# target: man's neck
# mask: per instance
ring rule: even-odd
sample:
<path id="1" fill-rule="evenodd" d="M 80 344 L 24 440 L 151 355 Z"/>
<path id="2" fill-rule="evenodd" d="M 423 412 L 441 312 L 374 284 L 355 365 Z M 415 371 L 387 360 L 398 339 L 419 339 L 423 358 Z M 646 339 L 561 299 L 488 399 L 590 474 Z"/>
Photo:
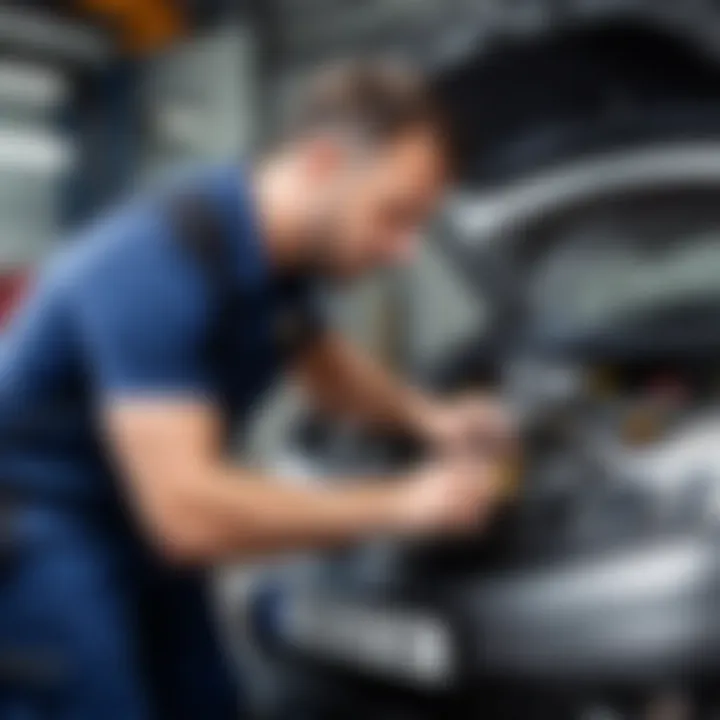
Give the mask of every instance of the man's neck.
<path id="1" fill-rule="evenodd" d="M 278 269 L 295 269 L 303 264 L 305 253 L 304 232 L 301 221 L 298 203 L 298 189 L 294 169 L 282 160 L 270 160 L 257 165 L 251 176 L 252 193 L 260 226 L 262 241 L 265 245 L 270 263 Z"/>

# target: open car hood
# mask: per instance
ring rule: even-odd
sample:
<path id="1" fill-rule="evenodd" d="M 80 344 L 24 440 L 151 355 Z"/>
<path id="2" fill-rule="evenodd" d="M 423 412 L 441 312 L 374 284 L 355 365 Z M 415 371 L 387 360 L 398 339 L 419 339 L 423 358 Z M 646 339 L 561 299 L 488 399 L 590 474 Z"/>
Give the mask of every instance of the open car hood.
<path id="1" fill-rule="evenodd" d="M 587 159 L 534 176 L 524 181 L 483 194 L 461 189 L 447 203 L 437 244 L 468 290 L 489 306 L 490 331 L 482 340 L 489 345 L 500 336 L 507 338 L 509 327 L 528 333 L 524 340 L 540 348 L 567 347 L 568 351 L 596 357 L 612 333 L 615 350 L 632 352 L 641 339 L 651 345 L 662 336 L 675 348 L 703 347 L 715 335 L 711 331 L 720 318 L 720 295 L 699 293 L 695 276 L 687 276 L 686 264 L 677 263 L 683 278 L 668 277 L 669 259 L 658 266 L 656 279 L 650 261 L 636 271 L 619 265 L 627 285 L 639 285 L 641 269 L 656 296 L 637 297 L 627 294 L 626 307 L 587 322 L 582 315 L 563 323 L 543 321 L 539 308 L 543 305 L 542 289 L 533 290 L 536 275 L 551 271 L 543 266 L 566 243 L 584 242 L 589 248 L 582 272 L 597 266 L 595 284 L 601 278 L 616 305 L 620 279 L 611 264 L 601 271 L 599 264 L 620 246 L 638 242 L 649 248 L 668 242 L 669 235 L 691 257 L 694 241 L 714 247 L 720 215 L 712 209 L 714 193 L 720 189 L 720 143 L 707 142 L 664 145 Z M 574 304 L 571 293 L 560 297 L 560 304 Z M 529 329 L 523 324 L 529 312 L 536 318 Z"/>

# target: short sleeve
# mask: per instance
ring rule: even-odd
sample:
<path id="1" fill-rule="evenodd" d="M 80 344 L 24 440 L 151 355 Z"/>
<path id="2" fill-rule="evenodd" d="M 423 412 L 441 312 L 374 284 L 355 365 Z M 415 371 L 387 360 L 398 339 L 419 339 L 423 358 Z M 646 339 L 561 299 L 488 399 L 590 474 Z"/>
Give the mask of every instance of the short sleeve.
<path id="1" fill-rule="evenodd" d="M 213 394 L 205 360 L 203 339 L 207 304 L 206 288 L 194 266 L 172 240 L 171 232 L 163 223 L 146 221 L 132 226 L 112 237 L 95 244 L 90 252 L 79 260 L 71 275 L 71 307 L 84 357 L 96 391 L 101 394 Z"/>

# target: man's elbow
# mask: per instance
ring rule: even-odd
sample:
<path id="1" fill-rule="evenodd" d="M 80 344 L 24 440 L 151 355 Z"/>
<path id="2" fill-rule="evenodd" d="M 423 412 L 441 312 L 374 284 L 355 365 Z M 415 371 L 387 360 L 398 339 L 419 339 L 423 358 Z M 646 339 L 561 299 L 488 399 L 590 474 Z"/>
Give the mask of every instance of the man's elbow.
<path id="1" fill-rule="evenodd" d="M 272 546 L 272 534 L 263 532 L 255 523 L 242 523 L 246 532 L 223 532 L 223 526 L 210 523 L 198 522 L 195 518 L 182 522 L 176 519 L 154 524 L 153 533 L 154 545 L 158 554 L 166 564 L 184 567 L 206 567 L 230 558 L 234 559 L 249 558 L 264 554 L 269 535 Z"/>
<path id="2" fill-rule="evenodd" d="M 151 522 L 149 530 L 150 540 L 155 552 L 168 564 L 184 566 L 203 565 L 217 559 L 217 551 L 209 532 L 198 527 L 193 523 L 182 523 L 175 519 L 159 519 L 155 518 Z"/>
<path id="3" fill-rule="evenodd" d="M 212 562 L 218 559 L 218 553 L 207 533 L 188 528 L 179 527 L 173 523 L 165 523 L 154 527 L 153 532 L 153 540 L 156 551 L 165 562 L 172 565 L 185 566 L 201 566 Z"/>
<path id="4" fill-rule="evenodd" d="M 207 564 L 219 559 L 221 544 L 217 524 L 207 517 L 200 503 L 194 501 L 192 496 L 181 491 L 173 490 L 146 502 L 143 513 L 148 536 L 155 552 L 167 563 L 177 565 L 198 565 Z"/>

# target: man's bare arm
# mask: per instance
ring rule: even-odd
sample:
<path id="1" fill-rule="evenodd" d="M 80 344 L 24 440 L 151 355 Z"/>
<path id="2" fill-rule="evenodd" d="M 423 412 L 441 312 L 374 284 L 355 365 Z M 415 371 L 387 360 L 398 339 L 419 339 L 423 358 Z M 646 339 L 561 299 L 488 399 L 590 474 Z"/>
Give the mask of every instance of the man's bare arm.
<path id="1" fill-rule="evenodd" d="M 445 398 L 438 398 L 409 385 L 385 370 L 367 354 L 337 333 L 328 332 L 304 352 L 297 364 L 298 375 L 316 405 L 331 412 L 345 414 L 377 428 L 412 434 L 441 450 L 454 450 L 470 445 L 493 450 L 493 455 L 503 454 L 513 447 L 516 433 L 513 421 L 503 404 L 493 397 L 485 394 L 475 394 Z"/>
<path id="2" fill-rule="evenodd" d="M 395 377 L 377 362 L 338 333 L 329 331 L 301 356 L 295 368 L 303 386 L 308 390 L 314 403 L 333 413 L 348 414 L 361 419 L 376 427 L 424 434 L 426 424 L 433 414 L 436 402 L 430 396 Z"/>
<path id="3" fill-rule="evenodd" d="M 483 475 L 484 469 L 475 461 L 416 471 L 404 479 L 393 478 L 383 482 L 346 482 L 314 487 L 294 487 L 281 484 L 252 471 L 230 465 L 221 459 L 219 421 L 212 407 L 200 401 L 113 401 L 106 411 L 108 441 L 128 485 L 131 502 L 150 537 L 167 557 L 184 562 L 206 562 L 278 552 L 325 547 L 352 542 L 374 533 L 419 533 L 452 530 L 474 524 L 480 511 L 492 498 L 492 488 Z"/>

